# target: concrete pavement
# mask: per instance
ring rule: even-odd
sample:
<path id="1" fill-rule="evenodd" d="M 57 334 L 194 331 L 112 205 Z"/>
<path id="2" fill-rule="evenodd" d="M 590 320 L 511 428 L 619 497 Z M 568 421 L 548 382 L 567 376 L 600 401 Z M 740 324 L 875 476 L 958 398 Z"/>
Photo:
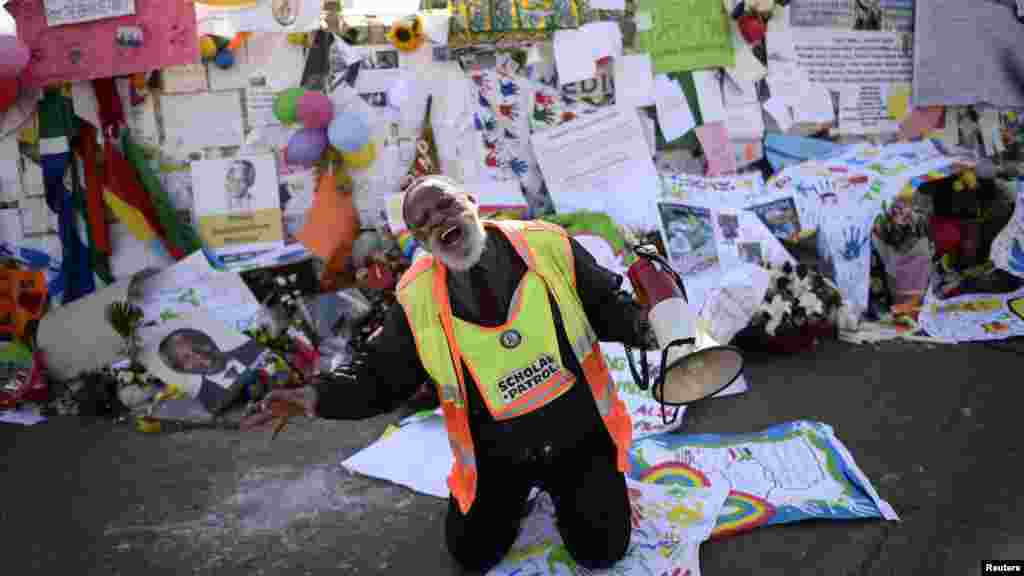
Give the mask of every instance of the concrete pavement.
<path id="1" fill-rule="evenodd" d="M 350 475 L 338 463 L 374 440 L 397 414 L 362 422 L 305 421 L 289 427 L 271 444 L 268 434 L 205 430 L 156 435 L 139 434 L 129 425 L 61 418 L 30 428 L 1 425 L 0 525 L 3 537 L 0 573 L 14 575 L 41 573 L 124 575 L 187 574 L 458 574 L 443 547 L 442 522 L 447 503 L 384 482 Z M 749 357 L 750 393 L 718 400 L 688 414 L 684 430 L 699 432 L 745 432 L 800 418 L 830 423 L 883 497 L 893 505 L 904 521 L 822 522 L 764 528 L 702 547 L 703 574 L 834 574 L 839 575 L 978 574 L 982 558 L 1024 559 L 1024 492 L 1019 481 L 1024 362 L 1020 343 L 1004 351 L 978 345 L 940 346 L 894 343 L 874 347 L 828 342 L 815 352 L 793 357 Z"/>

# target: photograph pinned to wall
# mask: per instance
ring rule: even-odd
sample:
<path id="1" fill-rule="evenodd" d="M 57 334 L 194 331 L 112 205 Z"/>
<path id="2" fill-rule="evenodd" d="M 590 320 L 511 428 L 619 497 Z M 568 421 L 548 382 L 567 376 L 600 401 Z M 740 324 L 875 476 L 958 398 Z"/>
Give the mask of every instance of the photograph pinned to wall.
<path id="1" fill-rule="evenodd" d="M 298 241 L 296 237 L 305 221 L 307 212 L 312 206 L 313 202 L 315 182 L 312 171 L 303 171 L 281 176 L 279 186 L 279 196 L 281 208 L 283 214 L 285 243 L 292 244 Z"/>
<path id="2" fill-rule="evenodd" d="M 248 377 L 255 377 L 253 372 L 260 367 L 269 352 L 265 347 L 199 310 L 185 313 L 175 319 L 161 324 L 144 335 L 144 347 L 140 360 L 152 375 L 171 385 L 177 385 L 189 396 L 198 400 L 206 409 L 215 414 L 222 411 L 238 398 Z"/>
<path id="3" fill-rule="evenodd" d="M 704 272 L 716 266 L 719 261 L 714 235 L 711 210 L 701 207 L 669 202 L 657 202 L 660 219 L 662 238 L 672 265 L 679 274 L 683 276 Z"/>
<path id="4" fill-rule="evenodd" d="M 193 188 L 195 192 L 193 211 L 200 235 L 207 247 L 230 268 L 283 245 L 284 237 L 278 175 L 275 158 L 271 153 L 262 155 L 199 161 L 192 163 Z"/>
<path id="5" fill-rule="evenodd" d="M 784 241 L 795 241 L 799 239 L 801 228 L 798 212 L 793 197 L 786 197 L 766 203 L 748 207 L 750 211 L 756 213 L 777 239 Z"/>

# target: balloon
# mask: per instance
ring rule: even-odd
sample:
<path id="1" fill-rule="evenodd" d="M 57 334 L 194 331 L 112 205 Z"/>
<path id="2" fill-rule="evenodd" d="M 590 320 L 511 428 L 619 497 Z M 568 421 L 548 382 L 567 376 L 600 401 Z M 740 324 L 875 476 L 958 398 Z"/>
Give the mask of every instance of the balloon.
<path id="1" fill-rule="evenodd" d="M 30 52 L 27 46 L 15 36 L 11 35 L 0 35 L 0 78 L 13 78 L 18 76 L 28 64 L 30 57 Z"/>
<path id="2" fill-rule="evenodd" d="M 299 97 L 296 103 L 296 115 L 298 119 L 307 128 L 322 129 L 327 127 L 330 123 L 333 117 L 333 104 L 328 96 L 320 92 L 310 91 Z"/>
<path id="3" fill-rule="evenodd" d="M 368 144 L 370 135 L 370 128 L 367 122 L 362 116 L 349 112 L 342 112 L 334 117 L 328 128 L 328 137 L 331 144 L 340 151 L 344 153 L 355 153 Z"/>
<path id="4" fill-rule="evenodd" d="M 345 167 L 358 170 L 368 167 L 375 160 L 376 152 L 374 143 L 371 141 L 354 152 L 343 152 L 342 156 Z"/>
<path id="5" fill-rule="evenodd" d="M 200 40 L 200 52 L 203 59 L 208 61 L 214 59 L 218 53 L 218 48 L 213 38 L 205 34 Z"/>
<path id="6" fill-rule="evenodd" d="M 224 48 L 217 53 L 215 60 L 215 64 L 222 69 L 229 69 L 234 63 L 234 56 L 231 50 Z"/>
<path id="7" fill-rule="evenodd" d="M 10 78 L 0 78 L 0 113 L 4 112 L 16 103 L 19 95 L 19 80 L 15 77 Z"/>
<path id="8" fill-rule="evenodd" d="M 307 91 L 303 88 L 299 87 L 293 87 L 279 93 L 275 98 L 273 106 L 273 111 L 276 118 L 284 124 L 293 124 L 297 121 L 296 112 L 298 99 Z"/>
<path id="9" fill-rule="evenodd" d="M 288 142 L 285 153 L 285 159 L 288 164 L 311 167 L 321 158 L 328 144 L 326 130 L 305 128 L 295 133 Z"/>

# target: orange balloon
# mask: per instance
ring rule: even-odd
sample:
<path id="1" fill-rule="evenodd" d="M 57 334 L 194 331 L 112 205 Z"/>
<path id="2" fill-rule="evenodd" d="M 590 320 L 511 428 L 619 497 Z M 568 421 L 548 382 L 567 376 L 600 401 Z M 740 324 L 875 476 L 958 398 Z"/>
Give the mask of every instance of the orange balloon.
<path id="1" fill-rule="evenodd" d="M 0 112 L 4 112 L 14 105 L 18 98 L 19 92 L 19 82 L 17 78 L 0 78 Z"/>

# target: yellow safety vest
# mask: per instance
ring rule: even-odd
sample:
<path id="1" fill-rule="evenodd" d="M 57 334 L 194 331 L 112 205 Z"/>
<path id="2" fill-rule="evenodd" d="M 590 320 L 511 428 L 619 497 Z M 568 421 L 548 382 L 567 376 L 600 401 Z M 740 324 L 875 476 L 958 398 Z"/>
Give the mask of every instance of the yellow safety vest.
<path id="1" fill-rule="evenodd" d="M 577 294 L 573 254 L 566 231 L 555 225 L 538 221 L 484 221 L 484 225 L 502 231 L 528 267 L 509 313 L 509 322 L 498 328 L 479 327 L 452 317 L 446 279 L 447 269 L 431 256 L 419 258 L 398 282 L 397 297 L 412 328 L 421 362 L 437 386 L 455 462 L 447 483 L 462 512 L 467 514 L 475 497 L 477 473 L 466 403 L 463 361 L 469 367 L 489 410 L 496 419 L 512 418 L 533 411 L 566 391 L 573 384 L 573 376 L 562 366 L 547 292 L 552 295 L 560 311 L 565 331 L 617 451 L 617 466 L 620 472 L 628 472 L 632 426 L 625 404 L 619 399 L 596 337 Z"/>

